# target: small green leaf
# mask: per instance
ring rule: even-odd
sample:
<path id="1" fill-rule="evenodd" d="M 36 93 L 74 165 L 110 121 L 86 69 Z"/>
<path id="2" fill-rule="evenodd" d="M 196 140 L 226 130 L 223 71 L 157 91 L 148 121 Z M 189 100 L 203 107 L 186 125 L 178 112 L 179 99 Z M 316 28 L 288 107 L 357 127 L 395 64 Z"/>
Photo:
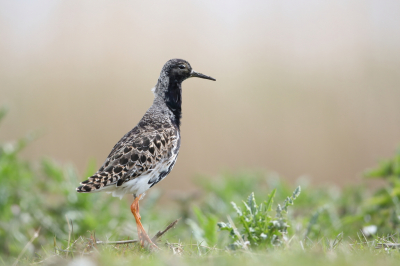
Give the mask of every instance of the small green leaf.
<path id="1" fill-rule="evenodd" d="M 241 207 L 239 207 L 235 204 L 237 203 L 231 202 L 231 204 L 236 211 L 239 216 L 242 216 L 243 214 L 240 208 Z"/>
<path id="2" fill-rule="evenodd" d="M 276 189 L 274 189 L 270 195 L 268 197 L 268 201 L 266 203 L 266 212 L 268 212 L 272 210 L 272 206 L 274 197 L 275 197 Z"/>
<path id="3" fill-rule="evenodd" d="M 292 198 L 294 200 L 300 195 L 301 191 L 301 188 L 302 187 L 298 186 L 293 193 Z"/>
<path id="4" fill-rule="evenodd" d="M 217 223 L 218 226 L 220 228 L 218 229 L 225 230 L 231 230 L 232 228 L 230 224 L 228 223 L 221 222 Z"/>
<path id="5" fill-rule="evenodd" d="M 250 207 L 252 215 L 253 214 L 257 213 L 256 212 L 257 207 L 256 202 L 254 195 L 254 192 L 252 192 L 249 196 L 247 200 L 247 205 Z"/>
<path id="6" fill-rule="evenodd" d="M 243 203 L 245 206 L 245 207 L 249 213 L 251 216 L 252 214 L 252 213 L 251 209 L 248 204 L 245 204 L 247 203 L 243 201 Z"/>

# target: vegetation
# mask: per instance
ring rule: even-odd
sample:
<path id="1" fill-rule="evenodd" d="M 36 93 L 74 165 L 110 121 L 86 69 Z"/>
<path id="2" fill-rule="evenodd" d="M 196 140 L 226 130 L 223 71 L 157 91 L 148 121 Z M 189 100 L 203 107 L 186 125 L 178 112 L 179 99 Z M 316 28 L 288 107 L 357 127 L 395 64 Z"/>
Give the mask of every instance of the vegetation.
<path id="1" fill-rule="evenodd" d="M 272 209 L 273 200 L 276 192 L 275 188 L 264 203 L 259 206 L 257 204 L 253 193 L 248 197 L 247 202 L 243 202 L 245 208 L 243 210 L 233 202 L 231 203 L 237 214 L 239 222 L 242 228 L 241 231 L 237 229 L 233 222 L 227 223 L 220 222 L 218 225 L 220 229 L 229 231 L 233 242 L 229 246 L 232 250 L 241 249 L 247 249 L 249 246 L 254 248 L 263 247 L 268 247 L 281 246 L 286 237 L 287 231 L 289 226 L 286 217 L 287 209 L 289 205 L 293 205 L 293 201 L 300 195 L 300 186 L 293 193 L 291 197 L 287 197 L 282 206 L 278 204 L 275 219 L 270 216 Z"/>
<path id="2" fill-rule="evenodd" d="M 84 176 L 79 176 L 71 165 L 61 166 L 50 159 L 45 159 L 38 165 L 19 158 L 19 152 L 33 139 L 30 135 L 18 141 L 0 144 L 0 265 L 27 265 L 31 264 L 48 265 L 68 265 L 73 261 L 78 265 L 234 265 L 299 264 L 352 265 L 356 264 L 371 265 L 382 263 L 389 265 L 398 265 L 400 254 L 398 250 L 400 223 L 400 151 L 391 159 L 384 161 L 377 167 L 366 172 L 367 178 L 379 178 L 385 181 L 385 186 L 372 193 L 363 185 L 341 189 L 330 187 L 318 188 L 312 187 L 303 181 L 297 189 L 287 184 L 277 174 L 251 171 L 225 173 L 213 178 L 199 177 L 196 182 L 202 190 L 201 200 L 192 197 L 177 199 L 175 204 L 160 203 L 161 193 L 154 187 L 142 202 L 141 214 L 144 225 L 151 225 L 149 232 L 154 234 L 176 219 L 182 217 L 176 227 L 168 232 L 159 243 L 161 251 L 153 252 L 143 249 L 136 244 L 107 245 L 98 243 L 97 240 L 108 241 L 125 240 L 135 238 L 137 229 L 129 211 L 129 202 L 113 198 L 106 194 L 77 194 L 74 189 L 78 183 L 95 170 L 92 162 Z M 273 202 L 283 202 L 280 206 Z M 0 118 L 5 116 L 2 110 Z"/>
<path id="3" fill-rule="evenodd" d="M 366 171 L 365 176 L 369 178 L 383 179 L 386 184 L 384 187 L 376 191 L 372 197 L 366 201 L 364 213 L 368 215 L 369 223 L 376 225 L 384 230 L 383 232 L 389 234 L 393 232 L 399 233 L 400 229 L 400 147 L 396 154 L 392 159 L 384 160 L 375 168 Z"/>

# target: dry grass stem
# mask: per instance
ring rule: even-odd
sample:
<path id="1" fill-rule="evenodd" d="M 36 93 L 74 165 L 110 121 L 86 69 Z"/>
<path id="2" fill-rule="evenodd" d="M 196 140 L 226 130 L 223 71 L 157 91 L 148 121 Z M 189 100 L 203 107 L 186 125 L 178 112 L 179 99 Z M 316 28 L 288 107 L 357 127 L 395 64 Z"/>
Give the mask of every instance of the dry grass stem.
<path id="1" fill-rule="evenodd" d="M 37 229 L 39 230 L 36 230 L 29 242 L 27 243 L 20 253 L 16 260 L 12 265 L 12 266 L 16 266 L 21 258 L 28 248 L 29 245 L 33 243 L 32 242 L 39 236 L 39 233 L 41 228 Z"/>
<path id="2" fill-rule="evenodd" d="M 158 240 L 158 239 L 177 224 L 180 219 L 178 219 L 176 220 L 170 224 L 162 231 L 157 232 L 155 236 L 151 239 L 154 242 Z M 94 243 L 99 244 L 117 244 L 126 244 L 139 242 L 139 240 L 125 240 L 121 241 L 97 241 Z"/>

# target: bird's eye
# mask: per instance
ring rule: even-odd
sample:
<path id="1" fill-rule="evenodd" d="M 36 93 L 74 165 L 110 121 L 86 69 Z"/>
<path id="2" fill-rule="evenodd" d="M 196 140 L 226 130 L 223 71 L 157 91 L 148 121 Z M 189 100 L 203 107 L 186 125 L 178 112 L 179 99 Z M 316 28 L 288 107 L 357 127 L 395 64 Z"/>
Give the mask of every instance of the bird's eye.
<path id="1" fill-rule="evenodd" d="M 178 67 L 181 69 L 185 69 L 185 65 L 179 65 Z"/>

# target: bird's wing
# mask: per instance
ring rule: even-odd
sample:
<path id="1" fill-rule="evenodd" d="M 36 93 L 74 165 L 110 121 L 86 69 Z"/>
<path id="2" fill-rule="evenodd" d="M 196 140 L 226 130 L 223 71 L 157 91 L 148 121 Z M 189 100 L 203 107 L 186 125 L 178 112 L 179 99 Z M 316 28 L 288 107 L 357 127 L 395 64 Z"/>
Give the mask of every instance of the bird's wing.
<path id="1" fill-rule="evenodd" d="M 103 165 L 94 175 L 83 181 L 77 189 L 78 192 L 92 192 L 113 186 L 120 186 L 124 183 L 141 175 L 153 169 L 162 160 L 170 157 L 172 152 L 176 145 L 177 132 L 174 128 L 164 129 L 163 131 L 151 130 L 139 130 L 136 126 L 122 138 L 114 147 Z"/>

